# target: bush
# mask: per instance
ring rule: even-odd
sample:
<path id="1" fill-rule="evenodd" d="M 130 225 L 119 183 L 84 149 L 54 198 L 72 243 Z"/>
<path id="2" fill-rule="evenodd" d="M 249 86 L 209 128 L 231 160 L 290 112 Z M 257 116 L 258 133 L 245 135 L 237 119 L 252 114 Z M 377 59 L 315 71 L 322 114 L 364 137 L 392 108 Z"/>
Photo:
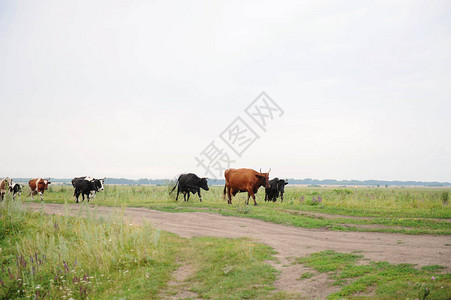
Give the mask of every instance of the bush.
<path id="1" fill-rule="evenodd" d="M 449 193 L 447 190 L 445 193 L 444 191 L 441 195 L 441 200 L 443 205 L 447 205 L 449 198 Z"/>

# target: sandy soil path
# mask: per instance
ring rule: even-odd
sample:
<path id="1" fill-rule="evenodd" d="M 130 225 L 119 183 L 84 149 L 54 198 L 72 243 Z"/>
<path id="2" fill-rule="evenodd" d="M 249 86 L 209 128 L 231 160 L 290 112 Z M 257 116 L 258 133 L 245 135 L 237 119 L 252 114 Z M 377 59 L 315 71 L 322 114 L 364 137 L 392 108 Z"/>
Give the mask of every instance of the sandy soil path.
<path id="1" fill-rule="evenodd" d="M 353 251 L 359 251 L 365 258 L 376 261 L 387 261 L 391 263 L 412 263 L 420 266 L 436 264 L 446 266 L 447 272 L 451 272 L 451 236 L 410 235 L 382 233 L 343 232 L 318 229 L 307 229 L 283 225 L 274 224 L 259 220 L 244 218 L 222 216 L 218 214 L 199 212 L 171 213 L 152 210 L 144 208 L 126 208 L 125 215 L 132 224 L 140 224 L 145 220 L 156 225 L 160 229 L 188 238 L 196 236 L 231 237 L 231 238 L 248 237 L 273 247 L 278 253 L 277 258 L 284 264 L 294 257 L 301 257 L 311 253 L 329 249 L 349 253 Z M 57 204 L 45 204 L 45 212 L 49 214 L 65 214 L 64 206 Z M 295 291 L 299 288 L 291 285 L 296 285 L 296 281 L 288 277 L 285 282 L 279 282 L 281 288 Z M 98 206 L 97 215 L 110 215 L 119 208 Z M 29 202 L 26 206 L 35 211 L 41 209 L 41 204 Z M 68 205 L 71 214 L 75 214 L 80 210 L 81 205 Z M 283 266 L 277 267 L 282 271 L 281 278 L 285 277 Z M 286 273 L 293 271 L 287 268 Z"/>

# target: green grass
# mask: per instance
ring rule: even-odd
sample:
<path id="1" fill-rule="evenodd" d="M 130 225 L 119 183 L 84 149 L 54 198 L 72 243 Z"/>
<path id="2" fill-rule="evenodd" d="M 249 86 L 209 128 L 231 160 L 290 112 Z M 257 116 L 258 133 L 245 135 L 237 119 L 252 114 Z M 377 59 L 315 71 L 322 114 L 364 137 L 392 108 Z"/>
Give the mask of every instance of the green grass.
<path id="1" fill-rule="evenodd" d="M 270 222 L 309 228 L 327 228 L 331 230 L 346 231 L 361 231 L 386 232 L 412 234 L 424 234 L 447 235 L 451 234 L 451 204 L 443 204 L 443 195 L 447 193 L 448 189 L 424 188 L 396 188 L 392 189 L 378 188 L 365 188 L 351 189 L 288 187 L 285 194 L 285 201 L 273 203 L 263 202 L 264 192 L 262 187 L 257 195 L 258 206 L 247 206 L 243 203 L 247 197 L 243 192 L 233 199 L 233 204 L 229 205 L 222 198 L 222 187 L 213 187 L 207 192 L 202 190 L 203 202 L 199 202 L 197 195 L 191 197 L 190 202 L 183 202 L 183 197 L 176 203 L 174 194 L 168 195 L 168 187 L 162 186 L 107 186 L 104 192 L 99 193 L 94 201 L 97 205 L 116 206 L 143 207 L 172 212 L 197 211 L 204 211 L 218 213 L 224 215 L 246 217 L 264 220 Z M 73 188 L 68 186 L 54 186 L 44 196 L 45 202 L 52 203 L 73 203 Z M 321 203 L 312 201 L 314 196 L 317 200 L 318 195 L 323 199 Z M 334 218 L 314 214 L 323 213 L 330 215 Z"/>
<path id="2" fill-rule="evenodd" d="M 276 278 L 277 274 L 274 268 L 265 262 L 272 259 L 273 250 L 267 246 L 255 243 L 245 239 L 196 238 L 191 248 L 190 257 L 198 256 L 197 261 L 190 261 L 198 271 L 195 275 L 190 278 L 190 282 L 191 290 L 197 293 L 201 298 L 232 299 L 253 299 L 270 298 L 274 295 L 270 292 L 274 290 L 272 284 Z"/>
<path id="3" fill-rule="evenodd" d="M 303 273 L 300 277 L 300 279 L 308 279 L 314 276 L 314 274 L 310 272 L 307 272 Z"/>
<path id="4" fill-rule="evenodd" d="M 244 239 L 220 239 L 206 238 L 184 239 L 172 234 L 160 231 L 148 224 L 140 226 L 132 226 L 124 222 L 120 214 L 106 218 L 98 217 L 87 209 L 80 213 L 85 217 L 52 216 L 24 211 L 20 203 L 6 200 L 0 204 L 0 299 L 32 298 L 67 299 L 105 299 L 116 298 L 139 299 L 157 299 L 168 289 L 167 285 L 177 267 L 181 264 L 193 265 L 194 273 L 188 280 L 193 290 L 204 297 L 214 299 L 261 298 L 269 297 L 277 272 L 265 262 L 272 259 L 273 251 L 269 247 Z"/>
<path id="5" fill-rule="evenodd" d="M 425 266 L 419 269 L 410 264 L 390 264 L 386 262 L 370 262 L 362 260 L 363 256 L 354 254 L 340 253 L 330 250 L 314 253 L 307 257 L 298 258 L 297 262 L 312 268 L 321 273 L 328 273 L 328 277 L 334 281 L 331 285 L 336 285 L 342 287 L 339 291 L 329 295 L 327 299 L 333 299 L 352 298 L 360 293 L 364 294 L 370 292 L 372 298 L 393 299 L 413 299 L 417 298 L 421 299 L 425 293 L 429 293 L 429 299 L 449 299 L 451 296 L 451 273 L 443 274 L 442 270 L 444 267 L 436 265 L 430 266 Z"/>

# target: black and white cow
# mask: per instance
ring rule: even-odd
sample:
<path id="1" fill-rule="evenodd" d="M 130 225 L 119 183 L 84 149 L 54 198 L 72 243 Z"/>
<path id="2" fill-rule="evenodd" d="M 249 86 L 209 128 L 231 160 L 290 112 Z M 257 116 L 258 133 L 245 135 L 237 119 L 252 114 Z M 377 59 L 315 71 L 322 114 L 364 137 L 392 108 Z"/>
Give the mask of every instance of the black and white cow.
<path id="1" fill-rule="evenodd" d="M 22 188 L 25 186 L 23 184 L 11 182 L 11 185 L 9 186 L 9 190 L 12 195 L 13 200 L 15 200 L 16 195 L 19 195 L 19 199 L 20 197 L 22 192 Z"/>
<path id="2" fill-rule="evenodd" d="M 78 200 L 80 194 L 82 194 L 82 199 L 84 202 L 85 198 L 85 194 L 89 203 L 89 198 L 94 198 L 97 192 L 104 190 L 104 182 L 105 178 L 103 179 L 96 179 L 91 177 L 85 176 L 83 177 L 77 177 L 72 180 L 72 184 L 74 188 L 74 196 L 76 203 L 80 202 Z"/>
<path id="3" fill-rule="evenodd" d="M 277 199 L 280 195 L 281 199 L 281 202 L 283 202 L 284 187 L 288 184 L 288 181 L 281 179 L 277 178 L 275 178 L 269 181 L 269 183 L 270 187 L 266 188 L 265 191 L 265 201 L 271 201 L 276 202 Z"/>
<path id="4" fill-rule="evenodd" d="M 189 173 L 180 175 L 176 183 L 176 184 L 170 192 L 171 194 L 177 186 L 177 191 L 176 202 L 178 199 L 179 193 L 183 193 L 184 197 L 184 201 L 189 201 L 190 192 L 194 194 L 197 193 L 201 203 L 202 201 L 200 192 L 200 188 L 201 188 L 207 191 L 209 190 L 208 183 L 206 178 L 200 178 L 195 174 Z"/>

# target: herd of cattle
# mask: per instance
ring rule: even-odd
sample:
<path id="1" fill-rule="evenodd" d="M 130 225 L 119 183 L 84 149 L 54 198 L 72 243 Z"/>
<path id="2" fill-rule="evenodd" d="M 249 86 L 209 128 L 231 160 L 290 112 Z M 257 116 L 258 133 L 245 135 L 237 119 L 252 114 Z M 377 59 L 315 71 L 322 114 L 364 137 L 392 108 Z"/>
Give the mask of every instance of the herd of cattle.
<path id="1" fill-rule="evenodd" d="M 225 184 L 223 192 L 223 199 L 227 195 L 229 204 L 232 204 L 232 196 L 234 196 L 240 192 L 248 192 L 248 197 L 246 203 L 247 205 L 251 196 L 256 206 L 255 195 L 260 187 L 265 187 L 265 201 L 271 201 L 275 202 L 280 195 L 281 202 L 283 202 L 284 187 L 289 183 L 285 180 L 277 178 L 269 180 L 269 174 L 270 170 L 266 173 L 258 172 L 251 169 L 227 169 L 224 174 L 225 176 Z M 199 178 L 196 174 L 190 173 L 188 174 L 183 174 L 179 176 L 174 187 L 172 188 L 171 193 L 177 188 L 177 193 L 176 200 L 178 200 L 179 193 L 183 193 L 185 202 L 189 200 L 190 194 L 198 194 L 200 201 L 202 201 L 200 190 L 201 188 L 207 191 L 209 190 L 207 178 Z"/>
<path id="2" fill-rule="evenodd" d="M 248 192 L 247 205 L 249 200 L 251 196 L 256 206 L 255 195 L 260 187 L 265 187 L 265 201 L 276 201 L 279 196 L 283 202 L 284 187 L 289 183 L 285 180 L 277 178 L 269 180 L 269 174 L 270 170 L 266 173 L 258 172 L 251 169 L 228 169 L 224 171 L 225 179 L 225 184 L 223 192 L 223 198 L 228 197 L 228 203 L 231 204 L 233 196 L 240 192 Z M 200 189 L 209 190 L 207 178 L 201 178 L 192 173 L 180 175 L 170 193 L 177 189 L 176 201 L 181 192 L 184 197 L 184 201 L 189 201 L 190 193 L 194 194 L 198 194 L 200 201 L 202 201 Z M 74 188 L 74 198 L 77 204 L 81 193 L 83 202 L 86 196 L 88 202 L 95 197 L 96 193 L 104 190 L 104 182 L 105 178 L 101 179 L 86 176 L 84 177 L 77 177 L 72 180 L 72 184 Z M 12 193 L 12 198 L 15 199 L 16 195 L 20 195 L 24 186 L 23 184 L 13 182 L 11 178 L 0 179 L 0 200 L 3 201 L 4 195 L 8 192 Z M 31 195 L 33 201 L 35 195 L 39 194 L 42 202 L 44 191 L 48 189 L 48 185 L 51 184 L 50 179 L 36 178 L 29 181 L 30 193 L 27 197 Z"/>

